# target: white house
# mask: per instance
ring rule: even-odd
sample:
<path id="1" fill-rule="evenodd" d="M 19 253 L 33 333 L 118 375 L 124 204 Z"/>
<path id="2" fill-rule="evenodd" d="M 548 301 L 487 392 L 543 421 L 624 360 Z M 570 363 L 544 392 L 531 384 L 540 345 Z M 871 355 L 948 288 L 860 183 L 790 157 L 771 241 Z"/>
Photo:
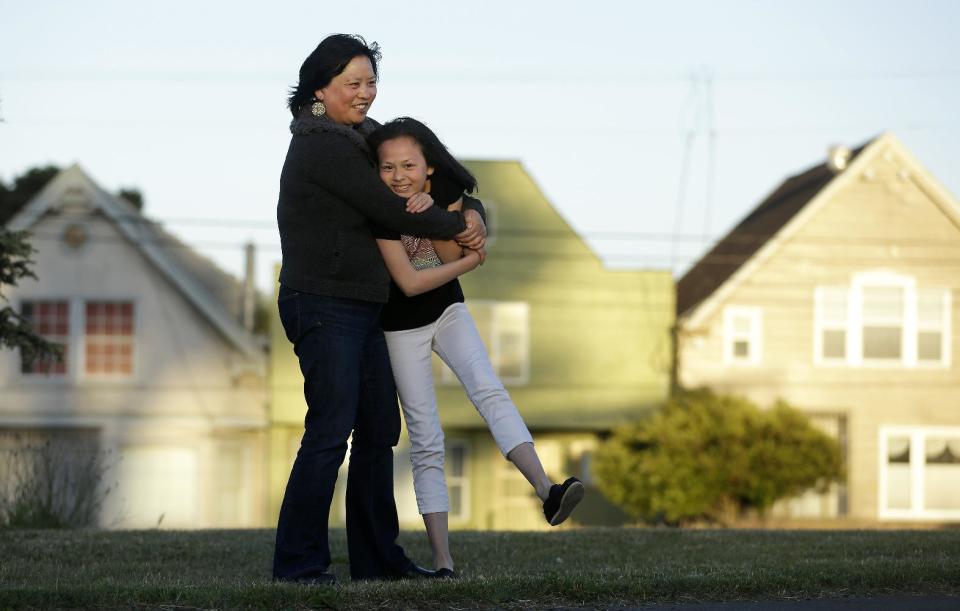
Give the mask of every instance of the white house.
<path id="1" fill-rule="evenodd" d="M 14 307 L 31 319 L 37 331 L 65 346 L 65 358 L 61 364 L 26 364 L 15 351 L 0 351 L 0 445 L 8 450 L 19 444 L 50 440 L 64 448 L 67 441 L 98 449 L 109 465 L 103 483 L 112 487 L 99 514 L 101 526 L 194 528 L 260 526 L 265 518 L 262 461 L 266 425 L 265 350 L 240 321 L 244 291 L 242 285 L 159 227 L 128 202 L 103 190 L 77 164 L 61 172 L 7 223 L 9 229 L 31 231 L 37 279 L 4 290 Z"/>
<path id="2" fill-rule="evenodd" d="M 749 397 L 763 406 L 781 398 L 806 411 L 818 424 L 838 438 L 846 456 L 847 483 L 820 497 L 811 493 L 782 507 L 788 516 L 898 522 L 960 522 L 960 335 L 955 331 L 960 323 L 960 202 L 891 134 L 884 134 L 857 148 L 833 147 L 827 161 L 786 179 L 683 276 L 677 286 L 677 377 L 684 387 L 704 386 Z"/>

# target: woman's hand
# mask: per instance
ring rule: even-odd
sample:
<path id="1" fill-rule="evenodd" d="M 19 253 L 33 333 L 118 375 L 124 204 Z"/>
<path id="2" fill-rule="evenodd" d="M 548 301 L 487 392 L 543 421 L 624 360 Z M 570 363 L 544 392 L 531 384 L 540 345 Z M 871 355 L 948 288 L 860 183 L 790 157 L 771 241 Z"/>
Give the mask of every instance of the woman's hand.
<path id="1" fill-rule="evenodd" d="M 480 214 L 471 208 L 463 212 L 464 218 L 466 222 L 466 229 L 455 237 L 457 243 L 466 248 L 473 250 L 480 250 L 484 248 L 486 235 L 486 228 L 483 220 Z"/>
<path id="2" fill-rule="evenodd" d="M 427 192 L 419 192 L 410 197 L 407 201 L 406 210 L 409 213 L 421 213 L 430 208 L 434 203 L 432 198 Z"/>

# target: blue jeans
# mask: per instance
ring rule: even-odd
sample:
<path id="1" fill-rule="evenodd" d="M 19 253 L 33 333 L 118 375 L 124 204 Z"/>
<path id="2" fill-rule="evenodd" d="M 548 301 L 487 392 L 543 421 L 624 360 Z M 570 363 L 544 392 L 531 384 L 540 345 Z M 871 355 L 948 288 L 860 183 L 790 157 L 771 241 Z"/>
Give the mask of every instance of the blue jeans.
<path id="1" fill-rule="evenodd" d="M 304 293 L 281 286 L 278 301 L 280 318 L 288 339 L 292 342 L 303 374 L 306 403 L 305 430 L 287 485 L 280 512 L 276 538 L 273 575 L 278 580 L 304 579 L 326 571 L 329 567 L 328 518 L 338 472 L 345 455 L 348 437 L 353 433 L 347 483 L 346 504 L 346 524 L 351 576 L 355 579 L 377 579 L 405 572 L 412 564 L 396 541 L 399 530 L 393 487 L 393 448 L 399 440 L 400 420 L 395 388 L 384 337 L 379 322 L 380 304 Z"/>

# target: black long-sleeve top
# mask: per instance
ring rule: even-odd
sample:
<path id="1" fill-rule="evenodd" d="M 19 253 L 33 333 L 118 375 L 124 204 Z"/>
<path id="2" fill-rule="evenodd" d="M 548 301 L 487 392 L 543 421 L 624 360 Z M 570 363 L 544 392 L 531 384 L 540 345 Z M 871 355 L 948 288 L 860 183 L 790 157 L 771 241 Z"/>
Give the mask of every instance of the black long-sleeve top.
<path id="1" fill-rule="evenodd" d="M 289 288 L 309 293 L 385 303 L 388 299 L 390 278 L 371 232 L 373 224 L 405 234 L 431 238 L 450 239 L 465 229 L 463 214 L 434 206 L 422 213 L 412 214 L 405 211 L 406 200 L 392 193 L 380 179 L 364 138 L 378 124 L 370 119 L 353 128 L 333 122 L 325 117 L 313 117 L 306 108 L 291 124 L 292 137 L 281 174 L 277 214 L 282 250 L 281 284 Z M 463 204 L 483 214 L 482 204 L 468 197 Z"/>

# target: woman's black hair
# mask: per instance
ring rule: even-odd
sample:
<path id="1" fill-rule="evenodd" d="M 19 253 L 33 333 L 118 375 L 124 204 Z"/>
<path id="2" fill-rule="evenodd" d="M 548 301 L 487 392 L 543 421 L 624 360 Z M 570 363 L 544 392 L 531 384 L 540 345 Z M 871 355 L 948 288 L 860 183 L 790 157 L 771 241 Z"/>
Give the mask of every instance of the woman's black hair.
<path id="1" fill-rule="evenodd" d="M 306 59 L 300 68 L 298 84 L 290 89 L 288 100 L 288 107 L 295 118 L 303 105 L 313 100 L 315 91 L 328 85 L 334 77 L 343 72 L 349 62 L 355 57 L 364 56 L 370 60 L 375 77 L 378 76 L 378 65 L 381 55 L 378 44 L 374 42 L 368 45 L 361 35 L 333 34 L 322 40 L 316 48 Z"/>
<path id="2" fill-rule="evenodd" d="M 399 117 L 380 126 L 367 137 L 368 146 L 376 155 L 380 145 L 387 141 L 406 136 L 412 138 L 419 146 L 428 165 L 433 167 L 435 171 L 456 182 L 466 193 L 471 193 L 477 188 L 477 182 L 475 178 L 448 150 L 431 129 L 418 120 L 408 117 Z"/>

